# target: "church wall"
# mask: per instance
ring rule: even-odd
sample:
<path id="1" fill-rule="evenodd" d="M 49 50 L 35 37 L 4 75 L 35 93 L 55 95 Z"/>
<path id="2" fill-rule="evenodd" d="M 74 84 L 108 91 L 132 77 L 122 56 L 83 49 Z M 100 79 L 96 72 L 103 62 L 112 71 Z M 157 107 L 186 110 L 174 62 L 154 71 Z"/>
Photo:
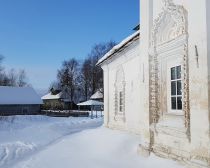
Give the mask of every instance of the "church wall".
<path id="1" fill-rule="evenodd" d="M 208 47 L 207 51 L 208 55 L 208 65 L 210 65 L 210 11 L 208 8 L 207 13 L 207 31 L 208 29 L 207 34 L 207 39 Z M 210 67 L 209 69 L 208 73 L 209 72 L 208 79 L 209 83 L 208 81 L 209 89 L 209 95 L 208 95 L 210 98 Z M 206 2 L 206 6 L 209 7 L 210 5 L 210 1 L 207 0 Z M 209 129 L 210 127 L 210 109 L 209 110 Z M 210 99 L 208 100 L 210 101 Z M 210 104 L 210 102 L 208 103 Z M 210 108 L 210 106 L 208 107 Z"/>
<path id="2" fill-rule="evenodd" d="M 144 155 L 148 155 L 152 151 L 159 155 L 166 157 L 184 161 L 190 165 L 194 165 L 198 167 L 209 167 L 210 163 L 210 72 L 210 9 L 210 0 L 173 0 L 175 5 L 182 5 L 187 12 L 187 21 L 186 23 L 187 31 L 174 39 L 170 39 L 156 48 L 160 57 L 165 57 L 173 56 L 168 60 L 162 60 L 161 68 L 163 68 L 161 76 L 165 80 L 160 80 L 160 84 L 162 91 L 158 91 L 161 108 L 161 117 L 154 122 L 154 116 L 151 112 L 151 75 L 149 58 L 151 53 L 150 49 L 153 24 L 155 20 L 163 10 L 163 0 L 140 0 L 141 36 L 140 38 L 141 44 L 136 42 L 116 55 L 101 67 L 104 69 L 105 111 L 105 125 L 111 128 L 126 130 L 141 134 L 141 143 L 139 148 L 139 152 Z M 186 113 L 181 114 L 170 114 L 162 115 L 168 112 L 167 102 L 170 101 L 165 94 L 164 88 L 169 88 L 166 83 L 164 64 L 177 61 L 176 57 L 182 58 L 182 66 L 186 65 L 185 58 L 187 58 L 187 70 L 185 73 L 188 77 L 189 81 L 183 80 L 188 94 L 186 101 L 189 106 L 190 119 L 186 121 Z M 124 70 L 124 79 L 123 86 L 125 86 L 125 101 L 124 114 L 122 118 L 116 118 L 115 95 L 115 91 L 116 75 L 120 68 Z M 169 32 L 163 33 L 163 36 Z"/>
<path id="3" fill-rule="evenodd" d="M 209 115 L 210 101 L 209 95 L 210 85 L 209 87 L 210 62 L 209 49 L 210 45 L 209 41 L 210 37 L 209 33 L 210 29 L 209 25 L 210 13 L 208 9 L 205 9 L 210 6 L 210 2 L 207 0 L 173 0 L 174 4 L 178 5 L 182 5 L 187 11 L 187 15 L 188 19 L 187 23 L 188 37 L 188 45 L 189 73 L 188 71 L 189 79 L 189 93 L 190 127 L 190 137 L 178 137 L 180 138 L 174 137 L 180 133 L 170 134 L 174 131 L 170 130 L 166 130 L 167 133 L 159 134 L 155 135 L 154 141 L 157 146 L 155 146 L 156 150 L 165 151 L 166 156 L 172 153 L 178 156 L 185 155 L 185 159 L 186 158 L 194 160 L 199 160 L 206 161 L 210 158 L 209 147 L 209 123 L 210 119 Z M 143 36 L 141 40 L 141 53 L 143 52 L 143 56 L 147 57 L 149 51 L 148 47 L 151 36 L 151 20 L 154 21 L 159 15 L 162 11 L 163 5 L 163 0 L 141 0 L 141 28 L 141 32 Z M 145 107 L 145 103 L 149 103 L 146 100 L 142 107 L 145 113 L 148 111 L 148 106 Z M 148 60 L 141 58 L 141 63 L 146 65 Z M 146 132 L 150 134 L 150 138 L 153 137 L 145 127 L 142 133 Z M 147 136 L 143 136 L 146 141 L 148 140 Z M 144 120 L 147 122 L 144 124 L 149 124 L 147 120 Z M 145 95 L 145 100 L 147 96 L 149 95 Z"/>
<path id="4" fill-rule="evenodd" d="M 117 55 L 115 55 L 113 60 L 112 60 L 106 65 L 108 70 L 109 76 L 109 80 L 108 84 L 109 90 L 109 98 L 108 102 L 109 106 L 108 113 L 109 111 L 109 122 L 107 126 L 114 129 L 118 129 L 127 130 L 135 133 L 140 134 L 140 119 L 141 117 L 139 111 L 140 111 L 139 104 L 141 95 L 139 86 L 140 78 L 139 51 L 139 40 L 133 42 L 130 46 L 122 51 Z M 116 75 L 119 68 L 122 68 L 124 72 L 125 92 L 125 100 L 124 104 L 125 104 L 124 118 L 120 119 L 116 117 L 115 96 L 115 91 Z"/>
<path id="5" fill-rule="evenodd" d="M 141 143 L 139 147 L 139 153 L 140 153 L 146 156 L 149 154 L 150 144 L 150 139 L 151 135 L 150 128 L 150 123 L 151 117 L 150 119 L 149 104 L 149 55 L 148 50 L 149 52 L 149 46 L 150 32 L 152 28 L 152 21 L 153 23 L 152 16 L 153 12 L 150 10 L 153 6 L 152 1 L 150 0 L 141 0 L 140 3 L 140 11 L 141 39 L 140 37 L 141 45 L 139 46 L 140 58 L 140 68 L 141 66 L 140 74 L 142 74 L 140 78 L 141 82 L 140 85 L 140 89 L 143 96 L 141 97 L 140 106 L 140 116 L 141 123 L 140 121 L 141 129 Z"/>
<path id="6" fill-rule="evenodd" d="M 210 155 L 208 150 L 209 142 L 210 144 L 209 137 L 209 107 L 210 105 L 208 79 L 209 73 L 210 71 L 208 61 L 209 60 L 207 52 L 207 46 L 209 45 L 207 39 L 207 31 L 210 31 L 207 28 L 206 7 L 206 0 L 197 1 L 190 1 L 189 10 L 189 69 L 190 79 L 189 77 L 190 83 L 190 109 L 191 119 L 190 123 L 191 127 L 191 152 L 195 157 L 195 158 L 199 157 L 204 160 L 204 158 L 210 158 Z"/>

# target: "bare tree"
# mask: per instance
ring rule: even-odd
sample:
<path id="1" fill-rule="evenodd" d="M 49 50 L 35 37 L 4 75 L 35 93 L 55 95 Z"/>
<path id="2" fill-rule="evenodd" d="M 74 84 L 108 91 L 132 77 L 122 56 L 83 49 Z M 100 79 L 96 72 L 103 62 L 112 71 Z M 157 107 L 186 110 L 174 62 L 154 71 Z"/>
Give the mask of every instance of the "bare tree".
<path id="1" fill-rule="evenodd" d="M 70 96 L 71 101 L 74 101 L 75 96 L 75 92 L 77 88 L 78 74 L 79 76 L 78 68 L 79 64 L 77 60 L 73 58 L 71 59 L 63 62 L 62 67 L 58 72 L 57 76 L 58 80 L 61 85 L 62 88 L 67 88 Z"/>
<path id="2" fill-rule="evenodd" d="M 91 78 L 92 74 L 91 73 L 92 69 L 91 62 L 91 58 L 90 60 L 89 58 L 85 60 L 83 64 L 81 69 L 82 79 L 82 90 L 84 94 L 85 98 L 86 101 L 90 95 L 91 82 L 92 76 Z"/>
<path id="3" fill-rule="evenodd" d="M 0 56 L 0 86 L 17 86 L 22 87 L 28 85 L 27 83 L 27 79 L 25 70 L 21 70 L 17 73 L 14 68 L 10 69 L 7 73 L 4 69 L 2 65 L 2 62 L 4 58 L 1 54 Z"/>
<path id="4" fill-rule="evenodd" d="M 52 88 L 56 90 L 61 90 L 62 89 L 61 84 L 57 81 L 53 81 L 50 85 L 49 90 L 48 88 L 49 92 Z"/>
<path id="5" fill-rule="evenodd" d="M 0 57 L 0 73 L 3 69 L 2 65 L 1 65 L 4 58 L 1 54 Z"/>
<path id="6" fill-rule="evenodd" d="M 99 59 L 103 56 L 112 48 L 116 45 L 116 43 L 112 41 L 105 43 L 100 43 L 93 46 L 90 53 L 88 55 L 87 60 L 86 58 L 82 66 L 81 71 L 83 78 L 83 89 L 86 100 L 87 99 L 97 90 L 101 88 L 103 88 L 103 72 L 101 68 L 97 66 L 96 65 Z"/>
<path id="7" fill-rule="evenodd" d="M 4 57 L 1 55 L 0 56 L 0 85 L 3 85 L 4 76 L 3 71 L 2 62 Z"/>
<path id="8" fill-rule="evenodd" d="M 18 74 L 17 81 L 17 86 L 22 87 L 26 86 L 27 84 L 27 79 L 25 70 L 20 70 Z"/>
<path id="9" fill-rule="evenodd" d="M 17 75 L 14 69 L 12 69 L 8 72 L 8 76 L 7 74 L 9 81 L 8 85 L 11 86 L 17 86 Z"/>

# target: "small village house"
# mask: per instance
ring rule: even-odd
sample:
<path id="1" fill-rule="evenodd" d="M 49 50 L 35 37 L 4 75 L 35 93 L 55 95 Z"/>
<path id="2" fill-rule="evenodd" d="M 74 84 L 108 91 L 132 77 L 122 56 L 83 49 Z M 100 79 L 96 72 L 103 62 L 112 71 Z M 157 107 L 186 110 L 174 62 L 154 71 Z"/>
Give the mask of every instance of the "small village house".
<path id="1" fill-rule="evenodd" d="M 11 115 L 34 114 L 38 114 L 40 111 L 40 105 L 43 103 L 41 99 L 38 95 L 33 88 L 29 87 L 16 87 L 0 86 L 0 115 Z"/>
<path id="2" fill-rule="evenodd" d="M 43 108 L 46 110 L 68 110 L 74 108 L 76 108 L 76 106 L 71 100 L 69 95 L 67 91 L 67 89 L 59 90 L 54 89 L 52 88 L 49 93 L 43 96 L 42 99 L 44 103 Z"/>

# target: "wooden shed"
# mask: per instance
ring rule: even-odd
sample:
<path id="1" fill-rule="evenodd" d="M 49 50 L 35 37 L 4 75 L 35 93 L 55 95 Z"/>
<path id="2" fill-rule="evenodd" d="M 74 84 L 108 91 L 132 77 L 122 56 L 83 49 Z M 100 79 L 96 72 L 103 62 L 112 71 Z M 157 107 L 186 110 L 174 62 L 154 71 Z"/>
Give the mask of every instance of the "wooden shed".
<path id="1" fill-rule="evenodd" d="M 0 86 L 0 115 L 13 115 L 32 114 L 38 114 L 40 111 L 40 105 L 42 104 L 42 100 L 41 99 L 38 95 L 33 88 L 29 87 L 16 87 Z"/>

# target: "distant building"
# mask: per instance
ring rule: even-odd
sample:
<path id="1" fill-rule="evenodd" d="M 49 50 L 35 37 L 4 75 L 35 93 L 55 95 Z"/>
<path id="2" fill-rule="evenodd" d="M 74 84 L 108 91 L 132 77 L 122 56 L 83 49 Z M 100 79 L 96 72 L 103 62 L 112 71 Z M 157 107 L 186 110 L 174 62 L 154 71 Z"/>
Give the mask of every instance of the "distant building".
<path id="1" fill-rule="evenodd" d="M 95 92 L 90 98 L 92 100 L 103 101 L 103 94 L 101 90 L 99 90 Z"/>
<path id="2" fill-rule="evenodd" d="M 75 108 L 75 104 L 72 102 L 68 93 L 67 90 L 63 89 L 65 90 L 57 90 L 51 89 L 51 90 L 48 94 L 44 95 L 41 99 L 42 99 L 44 103 L 44 107 L 43 107 L 44 109 L 57 110 L 66 110 L 70 109 Z"/>
<path id="3" fill-rule="evenodd" d="M 37 94 L 33 88 L 29 87 L 16 87 L 0 86 L 0 115 L 11 115 L 30 114 L 36 114 L 40 112 L 40 105 L 43 103 L 41 99 Z"/>

